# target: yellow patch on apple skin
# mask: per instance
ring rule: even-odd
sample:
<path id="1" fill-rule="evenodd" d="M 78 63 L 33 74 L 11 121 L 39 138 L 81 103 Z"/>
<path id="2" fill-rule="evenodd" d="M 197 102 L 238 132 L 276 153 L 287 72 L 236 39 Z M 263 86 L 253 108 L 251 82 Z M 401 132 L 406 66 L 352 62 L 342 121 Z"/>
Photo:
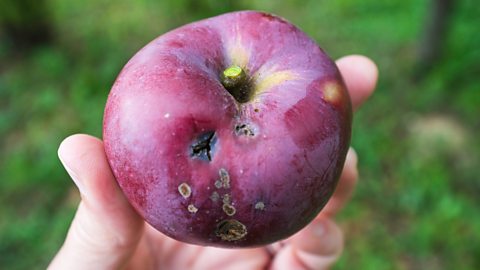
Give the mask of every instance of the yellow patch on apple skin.
<path id="1" fill-rule="evenodd" d="M 246 68 L 250 58 L 250 55 L 247 49 L 242 45 L 241 39 L 238 35 L 234 42 L 228 45 L 227 44 L 227 49 L 228 57 L 230 58 L 231 62 L 232 65 L 236 65 L 245 69 Z"/>
<path id="2" fill-rule="evenodd" d="M 257 78 L 255 83 L 255 87 L 254 91 L 255 95 L 259 95 L 258 94 L 282 83 L 291 80 L 295 80 L 299 78 L 298 75 L 290 71 L 286 70 L 282 71 L 280 71 L 274 72 L 265 76 L 261 78 Z"/>
<path id="3" fill-rule="evenodd" d="M 329 103 L 333 104 L 337 104 L 341 101 L 342 97 L 342 89 L 340 85 L 336 83 L 332 82 L 329 82 L 324 85 L 323 94 L 323 99 Z"/>

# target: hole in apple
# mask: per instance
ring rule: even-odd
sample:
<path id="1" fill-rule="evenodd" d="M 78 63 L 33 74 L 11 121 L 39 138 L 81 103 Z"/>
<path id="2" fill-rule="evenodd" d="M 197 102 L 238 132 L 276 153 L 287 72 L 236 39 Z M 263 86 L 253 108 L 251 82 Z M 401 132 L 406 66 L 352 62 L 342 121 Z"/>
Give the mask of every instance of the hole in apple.
<path id="1" fill-rule="evenodd" d="M 217 141 L 217 139 L 214 131 L 210 131 L 204 133 L 197 137 L 195 141 L 192 143 L 191 148 L 190 156 L 194 158 L 197 158 L 201 160 L 207 161 L 211 161 L 214 148 L 215 145 Z"/>

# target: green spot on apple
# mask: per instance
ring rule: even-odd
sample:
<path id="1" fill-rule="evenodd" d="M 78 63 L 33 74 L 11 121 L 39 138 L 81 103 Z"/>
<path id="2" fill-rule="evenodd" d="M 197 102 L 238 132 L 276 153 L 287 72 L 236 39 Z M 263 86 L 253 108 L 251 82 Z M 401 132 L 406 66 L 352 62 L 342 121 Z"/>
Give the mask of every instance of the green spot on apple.
<path id="1" fill-rule="evenodd" d="M 225 77 L 233 79 L 237 78 L 242 75 L 242 72 L 244 75 L 243 69 L 238 66 L 234 65 L 226 69 L 223 73 Z"/>

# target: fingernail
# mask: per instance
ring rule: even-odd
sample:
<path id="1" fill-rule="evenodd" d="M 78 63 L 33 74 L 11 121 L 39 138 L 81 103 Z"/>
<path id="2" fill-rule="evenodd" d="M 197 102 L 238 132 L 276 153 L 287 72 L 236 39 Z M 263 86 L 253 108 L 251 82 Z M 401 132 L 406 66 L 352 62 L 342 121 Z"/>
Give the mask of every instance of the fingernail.
<path id="1" fill-rule="evenodd" d="M 82 182 L 80 181 L 78 175 L 66 164 L 59 151 L 58 156 L 62 164 L 69 175 L 78 189 L 82 196 L 86 197 L 86 190 Z"/>
<path id="2" fill-rule="evenodd" d="M 347 160 L 348 158 L 350 162 L 351 162 L 356 166 L 357 166 L 358 160 L 358 156 L 355 150 L 351 147 L 350 146 L 347 156 Z"/>

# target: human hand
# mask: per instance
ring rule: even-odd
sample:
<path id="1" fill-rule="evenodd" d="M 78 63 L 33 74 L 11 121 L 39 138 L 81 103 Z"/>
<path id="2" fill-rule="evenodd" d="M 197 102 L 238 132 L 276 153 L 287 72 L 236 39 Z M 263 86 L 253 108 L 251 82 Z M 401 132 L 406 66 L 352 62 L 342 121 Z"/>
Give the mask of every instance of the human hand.
<path id="1" fill-rule="evenodd" d="M 116 182 L 106 159 L 102 141 L 87 135 L 73 135 L 63 141 L 58 151 L 61 161 L 81 192 L 81 201 L 64 243 L 50 265 L 48 269 L 220 269 L 326 269 L 339 258 L 343 248 L 343 234 L 333 220 L 334 215 L 340 210 L 349 198 L 357 180 L 357 157 L 352 148 L 348 153 L 347 159 L 335 193 L 316 219 L 305 228 L 290 238 L 268 246 L 249 249 L 225 249 L 197 246 L 179 242 L 164 235 L 145 223 L 129 204 Z M 368 98 L 375 88 L 378 72 L 374 63 L 362 56 L 348 56 L 336 61 L 343 76 L 352 100 L 353 108 L 356 109 Z"/>

